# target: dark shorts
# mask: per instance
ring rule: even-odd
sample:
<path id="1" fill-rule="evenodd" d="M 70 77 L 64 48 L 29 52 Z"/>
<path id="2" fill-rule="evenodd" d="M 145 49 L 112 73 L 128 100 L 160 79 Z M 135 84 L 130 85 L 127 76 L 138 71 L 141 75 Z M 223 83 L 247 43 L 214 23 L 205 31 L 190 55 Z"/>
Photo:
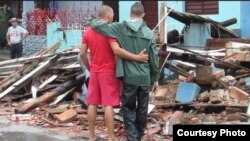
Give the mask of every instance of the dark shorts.
<path id="1" fill-rule="evenodd" d="M 22 57 L 23 52 L 23 48 L 22 43 L 18 43 L 16 44 L 12 44 L 10 48 L 10 58 L 13 59 Z"/>

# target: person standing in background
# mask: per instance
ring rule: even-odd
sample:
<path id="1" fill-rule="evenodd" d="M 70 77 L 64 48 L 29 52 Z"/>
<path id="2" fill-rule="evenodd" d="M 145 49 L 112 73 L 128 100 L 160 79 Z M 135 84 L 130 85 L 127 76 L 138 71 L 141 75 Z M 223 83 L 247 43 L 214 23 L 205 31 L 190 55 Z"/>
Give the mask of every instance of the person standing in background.
<path id="1" fill-rule="evenodd" d="M 28 36 L 28 31 L 22 27 L 20 26 L 18 26 L 18 19 L 14 18 L 11 18 L 10 21 L 12 26 L 8 28 L 7 35 L 7 40 L 8 44 L 10 47 L 10 57 L 11 59 L 18 58 L 22 57 L 23 49 L 22 41 Z"/>

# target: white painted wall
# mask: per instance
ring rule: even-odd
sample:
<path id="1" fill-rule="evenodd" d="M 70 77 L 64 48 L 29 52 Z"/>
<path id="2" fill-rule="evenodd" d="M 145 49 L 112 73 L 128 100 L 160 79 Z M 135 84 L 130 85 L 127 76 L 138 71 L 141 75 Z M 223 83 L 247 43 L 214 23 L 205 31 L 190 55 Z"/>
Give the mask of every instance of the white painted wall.
<path id="1" fill-rule="evenodd" d="M 23 11 L 26 12 L 30 11 L 34 9 L 34 1 L 23 1 Z"/>
<path id="2" fill-rule="evenodd" d="M 90 9 L 94 8 L 98 8 L 102 5 L 102 1 L 58 1 L 58 5 L 59 9 L 63 9 L 67 8 L 72 9 L 77 9 L 88 10 L 88 8 Z"/>

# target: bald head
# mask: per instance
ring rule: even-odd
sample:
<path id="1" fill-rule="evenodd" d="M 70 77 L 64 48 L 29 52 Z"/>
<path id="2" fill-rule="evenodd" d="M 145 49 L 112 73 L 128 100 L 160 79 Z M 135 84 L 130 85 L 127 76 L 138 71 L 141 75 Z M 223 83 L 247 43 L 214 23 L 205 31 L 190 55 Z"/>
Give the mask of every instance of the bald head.
<path id="1" fill-rule="evenodd" d="M 98 16 L 99 21 L 100 20 L 104 20 L 108 22 L 112 22 L 113 21 L 113 17 L 114 15 L 113 10 L 110 6 L 104 5 L 102 5 L 98 10 L 97 12 Z"/>

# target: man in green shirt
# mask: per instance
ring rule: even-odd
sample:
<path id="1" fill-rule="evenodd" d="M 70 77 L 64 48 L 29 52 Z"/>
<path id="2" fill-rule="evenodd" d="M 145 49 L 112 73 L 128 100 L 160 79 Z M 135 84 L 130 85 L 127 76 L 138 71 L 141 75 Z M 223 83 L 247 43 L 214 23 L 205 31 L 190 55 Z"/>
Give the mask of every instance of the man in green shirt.
<path id="1" fill-rule="evenodd" d="M 149 91 L 150 87 L 154 82 L 158 80 L 159 73 L 158 70 L 158 57 L 157 53 L 156 44 L 153 32 L 147 27 L 143 20 L 145 14 L 144 9 L 141 3 L 137 2 L 131 7 L 131 14 L 130 12 L 131 19 L 120 23 L 106 24 L 108 23 L 99 22 L 94 20 L 90 21 L 90 25 L 98 32 L 106 36 L 111 37 L 117 38 L 122 48 L 123 48 L 129 52 L 136 54 L 138 54 L 140 50 L 146 49 L 146 52 L 149 56 L 149 62 L 142 63 L 125 59 L 117 58 L 116 71 L 116 76 L 123 80 L 123 86 L 122 103 L 123 117 L 126 131 L 127 135 L 129 141 L 140 141 L 144 134 L 146 127 L 149 95 Z"/>

